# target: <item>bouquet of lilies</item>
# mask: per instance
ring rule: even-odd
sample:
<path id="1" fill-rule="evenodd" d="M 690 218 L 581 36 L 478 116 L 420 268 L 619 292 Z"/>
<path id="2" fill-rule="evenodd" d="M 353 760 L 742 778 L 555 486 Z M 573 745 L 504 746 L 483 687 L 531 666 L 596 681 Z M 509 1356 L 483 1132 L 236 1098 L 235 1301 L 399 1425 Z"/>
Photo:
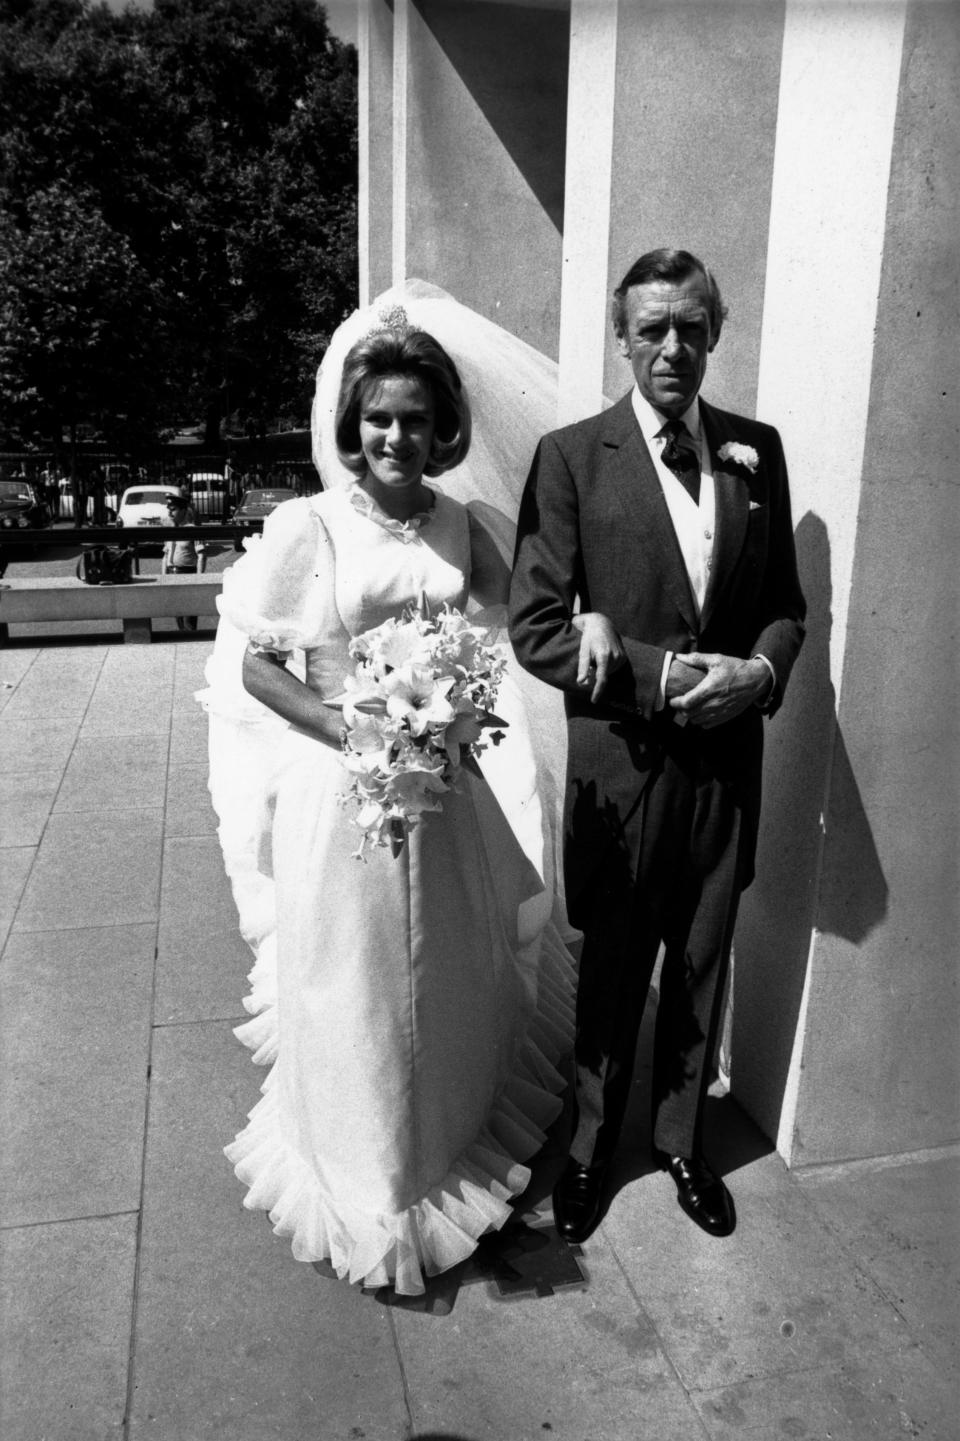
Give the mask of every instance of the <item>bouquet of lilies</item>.
<path id="1" fill-rule="evenodd" d="M 442 810 L 440 796 L 452 787 L 463 759 L 484 750 L 483 729 L 505 725 L 492 712 L 506 663 L 501 648 L 490 643 L 484 631 L 470 624 L 461 612 L 449 606 L 432 615 L 424 596 L 418 605 L 355 637 L 349 651 L 357 663 L 354 675 L 346 677 L 344 693 L 326 702 L 342 708 L 345 726 L 342 735 L 343 761 L 352 778 L 342 803 L 357 805 L 356 823 L 362 835 L 356 855 L 362 859 L 367 844 L 390 845 L 395 856 L 423 813 Z M 497 729 L 489 735 L 495 744 L 503 737 Z"/>

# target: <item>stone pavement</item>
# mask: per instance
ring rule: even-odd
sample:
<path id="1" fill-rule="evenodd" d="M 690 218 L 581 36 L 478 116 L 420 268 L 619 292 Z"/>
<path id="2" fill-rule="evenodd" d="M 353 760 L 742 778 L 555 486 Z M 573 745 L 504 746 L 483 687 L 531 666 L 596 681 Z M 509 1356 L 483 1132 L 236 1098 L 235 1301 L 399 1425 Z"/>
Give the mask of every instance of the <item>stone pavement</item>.
<path id="1" fill-rule="evenodd" d="M 713 1098 L 713 1155 L 738 1200 L 739 1228 L 730 1240 L 708 1239 L 683 1216 L 665 1176 L 648 1172 L 641 1118 L 633 1116 L 604 1224 L 581 1250 L 582 1277 L 549 1229 L 549 1187 L 560 1149 L 537 1166 L 524 1224 L 458 1272 L 437 1280 L 423 1304 L 396 1307 L 296 1263 L 261 1215 L 247 1212 L 222 1150 L 256 1099 L 260 1076 L 232 1034 L 249 959 L 237 934 L 205 789 L 205 724 L 194 700 L 210 641 L 166 634 L 142 648 L 101 637 L 38 644 L 28 636 L 0 652 L 0 1133 L 3 1179 L 0 1206 L 0 1435 L 4 1441 L 206 1441 L 745 1441 L 797 1438 L 958 1441 L 958 1149 L 790 1173 L 727 1096 Z"/>

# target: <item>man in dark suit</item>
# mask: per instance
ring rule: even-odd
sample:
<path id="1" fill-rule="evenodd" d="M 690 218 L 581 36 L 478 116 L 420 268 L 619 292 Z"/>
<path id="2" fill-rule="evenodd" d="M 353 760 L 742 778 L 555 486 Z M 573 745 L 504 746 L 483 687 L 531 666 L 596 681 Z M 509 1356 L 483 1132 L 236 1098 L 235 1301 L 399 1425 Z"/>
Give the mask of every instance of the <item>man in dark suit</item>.
<path id="1" fill-rule="evenodd" d="M 617 1142 L 630 1087 L 639 1026 L 661 940 L 665 947 L 656 1023 L 651 1104 L 655 1157 L 674 1179 L 680 1203 L 691 1219 L 715 1236 L 735 1229 L 734 1201 L 703 1155 L 702 1121 L 740 892 L 752 878 L 760 802 L 763 716 L 775 713 L 803 638 L 804 601 L 798 580 L 785 464 L 779 434 L 766 424 L 718 410 L 698 398 L 708 358 L 719 338 L 725 312 L 716 283 L 704 264 L 686 251 L 656 250 L 632 265 L 612 298 L 617 347 L 633 369 L 635 387 L 611 409 L 546 436 L 537 449 L 521 505 L 510 609 L 510 636 L 522 665 L 565 693 L 568 739 L 564 863 L 569 919 L 584 932 L 578 989 L 574 1124 L 569 1160 L 553 1194 L 557 1228 L 570 1241 L 584 1240 L 599 1218 L 605 1172 Z"/>

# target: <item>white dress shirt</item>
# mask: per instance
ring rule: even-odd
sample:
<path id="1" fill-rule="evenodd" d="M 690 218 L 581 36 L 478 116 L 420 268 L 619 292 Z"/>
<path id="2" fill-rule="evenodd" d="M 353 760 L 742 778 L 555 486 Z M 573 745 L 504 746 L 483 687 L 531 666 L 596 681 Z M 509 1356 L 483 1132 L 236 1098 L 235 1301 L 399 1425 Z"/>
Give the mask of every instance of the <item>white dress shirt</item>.
<path id="1" fill-rule="evenodd" d="M 666 440 L 660 433 L 668 419 L 653 407 L 635 386 L 632 395 L 633 408 L 655 467 L 678 541 L 699 614 L 702 609 L 712 562 L 715 525 L 715 494 L 711 457 L 702 434 L 698 397 L 680 418 L 690 434 L 700 457 L 700 484 L 699 503 L 695 502 L 673 472 L 661 459 Z"/>
<path id="2" fill-rule="evenodd" d="M 699 400 L 697 396 L 680 418 L 690 434 L 700 457 L 700 482 L 699 503 L 695 501 L 661 457 L 666 441 L 661 432 L 668 419 L 650 404 L 635 385 L 631 397 L 633 408 L 661 486 L 681 552 L 699 615 L 702 610 L 713 560 L 716 508 L 712 461 L 701 426 Z M 663 709 L 666 703 L 666 681 L 675 652 L 666 651 L 655 709 Z M 772 690 L 776 678 L 771 664 L 765 656 L 758 655 L 770 672 Z M 678 714 L 676 719 L 685 723 L 686 717 Z"/>

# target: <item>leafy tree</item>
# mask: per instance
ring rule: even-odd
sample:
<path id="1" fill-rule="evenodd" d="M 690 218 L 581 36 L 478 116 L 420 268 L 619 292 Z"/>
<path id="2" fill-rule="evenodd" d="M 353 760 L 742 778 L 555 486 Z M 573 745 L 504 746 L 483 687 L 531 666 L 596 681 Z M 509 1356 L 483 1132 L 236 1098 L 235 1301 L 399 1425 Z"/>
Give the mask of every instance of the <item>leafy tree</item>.
<path id="1" fill-rule="evenodd" d="M 150 347 L 164 326 L 155 283 L 137 260 L 126 237 L 109 227 L 90 197 L 57 183 L 31 197 L 25 208 L 26 225 L 18 226 L 4 216 L 0 268 L 0 382 L 2 399 L 26 429 L 50 433 L 76 432 L 77 425 L 95 423 L 122 442 L 126 428 L 161 418 L 160 395 L 150 384 Z"/>
<path id="2" fill-rule="evenodd" d="M 313 0 L 158 0 L 154 10 L 115 13 L 79 0 L 0 0 L 0 222 L 7 258 L 0 268 L 0 422 L 53 429 L 80 416 L 113 436 L 132 430 L 143 436 L 166 424 L 202 418 L 211 444 L 230 410 L 267 419 L 283 411 L 306 419 L 315 367 L 333 328 L 355 300 L 355 55 L 330 36 L 323 11 Z"/>

